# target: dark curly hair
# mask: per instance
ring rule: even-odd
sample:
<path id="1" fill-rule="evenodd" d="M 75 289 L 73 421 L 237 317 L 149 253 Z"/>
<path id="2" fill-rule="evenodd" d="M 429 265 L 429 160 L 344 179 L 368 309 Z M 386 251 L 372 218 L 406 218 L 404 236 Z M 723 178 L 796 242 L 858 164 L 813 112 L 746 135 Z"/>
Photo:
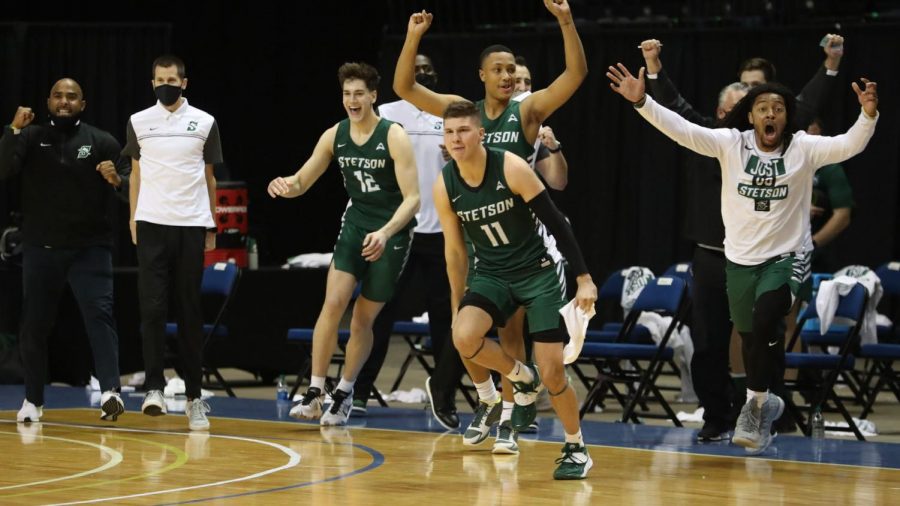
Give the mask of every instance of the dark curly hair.
<path id="1" fill-rule="evenodd" d="M 794 132 L 800 129 L 796 124 L 796 97 L 790 89 L 779 83 L 771 82 L 751 88 L 745 96 L 739 101 L 723 120 L 722 124 L 723 128 L 732 128 L 742 131 L 748 129 L 748 115 L 751 111 L 757 97 L 764 94 L 771 93 L 777 94 L 784 99 L 786 110 L 786 125 L 782 137 L 782 142 L 786 151 Z"/>

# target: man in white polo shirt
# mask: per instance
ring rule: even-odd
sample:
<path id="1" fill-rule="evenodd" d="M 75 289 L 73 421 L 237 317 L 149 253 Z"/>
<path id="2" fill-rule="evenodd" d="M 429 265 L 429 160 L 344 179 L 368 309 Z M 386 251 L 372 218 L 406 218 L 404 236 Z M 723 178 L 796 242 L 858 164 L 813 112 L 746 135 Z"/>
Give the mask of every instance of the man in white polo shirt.
<path id="1" fill-rule="evenodd" d="M 153 106 L 131 116 L 127 126 L 127 143 L 122 154 L 132 158 L 130 197 L 132 241 L 136 244 L 139 268 L 139 294 L 146 380 L 144 386 L 147 392 L 141 409 L 146 415 L 157 416 L 167 413 L 162 391 L 166 385 L 163 370 L 169 287 L 173 288 L 177 298 L 177 319 L 187 398 L 186 412 L 191 430 L 208 430 L 209 424 L 206 414 L 210 408 L 201 399 L 201 383 L 203 338 L 200 290 L 205 250 L 215 248 L 214 213 L 216 183 L 212 165 L 222 161 L 218 129 L 214 117 L 190 105 L 182 94 L 188 83 L 183 62 L 175 56 L 161 56 L 154 61 L 152 83 L 158 102 Z"/>

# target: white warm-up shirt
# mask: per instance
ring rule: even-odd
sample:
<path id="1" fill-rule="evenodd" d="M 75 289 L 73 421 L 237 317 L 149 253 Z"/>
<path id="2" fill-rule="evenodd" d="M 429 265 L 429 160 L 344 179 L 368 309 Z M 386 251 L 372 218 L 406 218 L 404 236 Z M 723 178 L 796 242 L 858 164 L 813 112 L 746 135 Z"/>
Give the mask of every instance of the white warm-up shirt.
<path id="1" fill-rule="evenodd" d="M 172 113 L 158 102 L 153 106 L 132 115 L 127 126 L 127 143 L 122 153 L 140 162 L 140 190 L 134 220 L 170 226 L 193 226 L 210 228 L 216 225 L 211 212 L 205 173 L 206 164 L 221 163 L 222 157 L 217 124 L 213 116 L 192 106 L 184 99 L 180 107 Z"/>
<path id="2" fill-rule="evenodd" d="M 728 259 L 739 265 L 758 265 L 775 256 L 801 251 L 808 233 L 813 175 L 818 168 L 847 160 L 863 150 L 874 132 L 877 118 L 869 118 L 863 111 L 852 127 L 844 134 L 833 137 L 809 135 L 802 131 L 795 132 L 787 150 L 764 152 L 757 145 L 754 130 L 740 131 L 733 129 L 709 129 L 692 123 L 657 103 L 648 95 L 644 106 L 636 110 L 652 125 L 679 144 L 700 154 L 718 159 L 722 171 L 721 210 L 725 228 L 725 254 Z"/>
<path id="3" fill-rule="evenodd" d="M 416 215 L 417 224 L 414 233 L 432 234 L 441 233 L 441 228 L 433 200 L 432 188 L 445 164 L 440 147 L 443 142 L 443 119 L 421 110 L 406 101 L 400 100 L 379 106 L 379 115 L 386 119 L 400 124 L 405 130 L 411 141 L 417 168 L 420 202 L 419 210 Z"/>

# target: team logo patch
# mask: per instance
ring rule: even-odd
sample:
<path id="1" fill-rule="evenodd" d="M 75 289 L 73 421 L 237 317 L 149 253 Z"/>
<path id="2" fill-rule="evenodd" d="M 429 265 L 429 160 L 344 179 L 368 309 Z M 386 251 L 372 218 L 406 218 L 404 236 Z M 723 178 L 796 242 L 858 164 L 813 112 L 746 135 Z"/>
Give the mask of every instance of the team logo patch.
<path id="1" fill-rule="evenodd" d="M 497 183 L 496 190 L 506 189 L 505 188 L 505 186 L 501 183 L 503 182 L 498 181 Z"/>
<path id="2" fill-rule="evenodd" d="M 436 121 L 433 128 L 435 129 L 433 130 L 442 130 L 443 128 L 443 122 L 441 121 Z"/>
<path id="3" fill-rule="evenodd" d="M 518 120 L 515 115 L 510 115 L 507 121 L 508 122 L 518 122 Z"/>
<path id="4" fill-rule="evenodd" d="M 187 128 L 187 131 L 192 132 L 197 130 L 198 122 L 196 121 L 190 121 Z"/>
<path id="5" fill-rule="evenodd" d="M 84 145 L 79 148 L 78 151 L 76 159 L 85 159 L 89 157 L 91 153 L 92 146 L 90 145 Z"/>
<path id="6" fill-rule="evenodd" d="M 376 148 L 376 150 L 386 150 L 386 149 L 383 143 L 379 143 Z"/>

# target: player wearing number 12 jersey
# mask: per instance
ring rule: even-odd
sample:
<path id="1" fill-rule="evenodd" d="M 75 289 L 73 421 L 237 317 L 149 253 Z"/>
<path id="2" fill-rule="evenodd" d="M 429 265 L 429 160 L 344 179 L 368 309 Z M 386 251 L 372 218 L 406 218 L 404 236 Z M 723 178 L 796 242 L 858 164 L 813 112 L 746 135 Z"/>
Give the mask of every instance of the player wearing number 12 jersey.
<path id="1" fill-rule="evenodd" d="M 372 346 L 372 324 L 385 303 L 390 299 L 407 257 L 419 199 L 416 164 L 410 140 L 401 126 L 378 117 L 374 110 L 379 79 L 377 71 L 367 64 L 346 63 L 337 71 L 348 118 L 324 131 L 308 161 L 292 176 L 275 178 L 269 185 L 268 192 L 272 197 L 296 197 L 306 192 L 334 160 L 340 168 L 350 200 L 344 214 L 327 280 L 325 300 L 313 333 L 313 357 L 310 389 L 289 413 L 296 418 L 307 419 L 319 418 L 322 425 L 345 425 L 351 408 L 353 387 L 360 370 L 367 359 Z M 332 394 L 332 404 L 324 410 L 324 381 L 337 341 L 338 324 L 359 282 L 363 285 L 353 308 L 350 339 L 346 347 L 346 358 L 341 380 Z"/>

